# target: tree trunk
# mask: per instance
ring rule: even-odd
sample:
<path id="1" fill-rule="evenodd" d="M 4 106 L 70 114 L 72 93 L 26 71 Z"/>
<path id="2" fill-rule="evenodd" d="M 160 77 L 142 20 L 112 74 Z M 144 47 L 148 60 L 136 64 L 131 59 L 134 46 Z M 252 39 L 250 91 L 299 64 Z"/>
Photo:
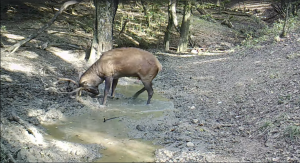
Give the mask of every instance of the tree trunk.
<path id="1" fill-rule="evenodd" d="M 285 6 L 285 0 L 281 0 L 281 8 L 284 8 Z"/>
<path id="2" fill-rule="evenodd" d="M 177 17 L 176 12 L 176 0 L 171 0 L 171 13 L 174 25 L 177 31 L 179 32 L 178 25 Z"/>
<path id="3" fill-rule="evenodd" d="M 146 19 L 146 23 L 147 27 L 150 27 L 150 16 L 148 12 L 148 8 L 147 10 L 148 4 L 147 6 L 148 2 L 144 0 L 141 0 L 141 2 L 143 9 L 144 15 Z"/>
<path id="4" fill-rule="evenodd" d="M 177 52 L 185 52 L 187 50 L 188 40 L 189 31 L 191 15 L 191 2 L 190 0 L 186 0 L 185 2 L 184 13 L 182 21 L 182 24 L 180 30 L 180 37 L 179 44 L 177 50 Z"/>
<path id="5" fill-rule="evenodd" d="M 280 37 L 283 38 L 287 36 L 287 29 L 286 28 L 289 16 L 289 9 L 291 5 L 290 2 L 289 3 L 286 8 L 285 21 L 283 27 L 282 33 L 281 33 Z"/>
<path id="6" fill-rule="evenodd" d="M 221 5 L 220 0 L 217 0 L 218 12 L 218 14 L 221 14 Z"/>
<path id="7" fill-rule="evenodd" d="M 168 9 L 168 23 L 165 34 L 164 41 L 165 50 L 167 51 L 169 50 L 169 46 L 170 32 L 172 28 L 174 22 L 173 21 L 172 12 L 171 10 L 172 0 L 169 0 Z M 175 3 L 176 5 L 176 2 Z"/>
<path id="8" fill-rule="evenodd" d="M 89 63 L 91 64 L 95 62 L 100 56 L 103 52 L 110 50 L 113 48 L 113 23 L 114 19 L 117 9 L 119 1 L 117 0 L 94 0 L 94 4 L 96 9 L 95 24 L 93 36 L 93 40 L 90 53 L 90 56 L 89 56 L 85 58 L 89 58 Z"/>

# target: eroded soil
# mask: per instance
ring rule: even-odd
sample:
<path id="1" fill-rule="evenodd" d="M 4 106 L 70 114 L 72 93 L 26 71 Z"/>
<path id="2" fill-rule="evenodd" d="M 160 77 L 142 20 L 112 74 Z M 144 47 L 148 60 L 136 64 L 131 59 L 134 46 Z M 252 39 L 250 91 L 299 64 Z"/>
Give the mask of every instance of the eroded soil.
<path id="1" fill-rule="evenodd" d="M 229 28 L 217 26 L 218 34 L 209 32 L 205 35 L 210 39 L 210 44 L 226 45 L 227 50 L 218 53 L 204 52 L 199 55 L 191 54 L 180 54 L 173 52 L 164 52 L 160 49 L 147 49 L 156 55 L 163 66 L 162 70 L 153 82 L 156 93 L 163 95 L 174 103 L 175 110 L 164 112 L 163 116 L 156 118 L 150 117 L 136 120 L 130 119 L 121 121 L 130 129 L 128 136 L 132 138 L 148 140 L 163 147 L 155 152 L 156 161 L 281 161 L 300 161 L 300 143 L 299 139 L 300 111 L 300 28 L 296 29 L 290 32 L 288 37 L 277 41 L 271 39 L 250 47 L 242 47 L 236 46 L 235 34 L 230 32 Z M 64 21 L 60 20 L 44 34 L 22 47 L 15 54 L 9 54 L 1 47 L 1 158 L 4 162 L 9 159 L 19 161 L 91 161 L 99 159 L 102 155 L 98 152 L 105 147 L 100 144 L 87 144 L 45 139 L 46 132 L 41 123 L 51 123 L 69 117 L 80 115 L 90 110 L 99 111 L 99 99 L 90 97 L 86 94 L 78 101 L 65 94 L 59 94 L 58 91 L 69 91 L 73 89 L 73 84 L 68 88 L 67 83 L 57 83 L 57 77 L 64 77 L 78 80 L 79 73 L 85 70 L 87 66 L 84 60 L 85 50 L 78 48 L 89 40 L 90 34 L 79 31 L 74 32 L 68 28 L 63 28 Z M 1 33 L 1 38 L 5 45 L 11 45 L 34 30 L 31 25 L 42 25 L 39 18 L 31 17 L 31 19 L 22 19 L 6 18 L 1 20 L 1 26 L 6 26 L 6 32 Z M 39 46 L 48 41 L 52 44 L 44 50 Z M 206 31 L 207 27 L 195 28 L 202 32 L 200 36 Z M 218 25 L 208 22 L 208 26 L 212 29 Z M 124 98 L 122 94 L 118 94 L 118 98 Z M 220 37 L 225 42 L 221 44 Z M 222 34 L 222 30 L 229 31 Z"/>

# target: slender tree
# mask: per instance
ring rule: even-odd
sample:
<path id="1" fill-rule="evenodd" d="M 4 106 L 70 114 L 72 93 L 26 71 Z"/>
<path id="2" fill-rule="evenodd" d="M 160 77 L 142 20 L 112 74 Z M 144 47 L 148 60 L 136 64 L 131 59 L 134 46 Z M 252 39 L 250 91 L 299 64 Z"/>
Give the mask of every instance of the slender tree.
<path id="1" fill-rule="evenodd" d="M 184 9 L 184 13 L 182 21 L 182 24 L 180 30 L 180 37 L 179 44 L 177 50 L 177 52 L 183 52 L 187 50 L 188 40 L 189 31 L 191 15 L 191 0 L 186 0 L 185 3 Z"/>
<path id="2" fill-rule="evenodd" d="M 287 35 L 287 31 L 286 27 L 287 29 L 287 24 L 289 17 L 289 9 L 291 5 L 290 1 L 286 7 L 286 11 L 284 24 L 281 35 L 279 36 L 282 38 L 286 37 Z"/>
<path id="3" fill-rule="evenodd" d="M 177 17 L 176 12 L 176 0 L 171 0 L 171 13 L 174 25 L 177 31 L 179 32 L 178 25 Z"/>
<path id="4" fill-rule="evenodd" d="M 141 0 L 141 2 L 143 9 L 144 15 L 146 19 L 147 28 L 148 27 L 150 26 L 150 16 L 148 12 L 148 4 L 149 2 L 145 0 Z"/>
<path id="5" fill-rule="evenodd" d="M 164 40 L 164 44 L 166 52 L 168 50 L 169 50 L 170 34 L 171 30 L 174 24 L 176 28 L 177 24 L 176 11 L 176 0 L 169 0 L 168 9 L 168 24 L 166 30 Z M 174 16 L 173 11 L 175 11 L 175 22 L 174 20 Z"/>

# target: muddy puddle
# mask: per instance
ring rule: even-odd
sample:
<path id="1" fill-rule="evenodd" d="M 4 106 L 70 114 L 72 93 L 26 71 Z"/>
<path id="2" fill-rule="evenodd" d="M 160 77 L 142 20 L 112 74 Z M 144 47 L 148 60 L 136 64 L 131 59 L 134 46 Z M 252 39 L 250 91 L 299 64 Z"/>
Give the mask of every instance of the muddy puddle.
<path id="1" fill-rule="evenodd" d="M 137 98 L 138 99 L 133 100 L 129 98 L 143 86 L 139 85 L 132 85 L 124 86 L 118 85 L 116 92 L 121 96 L 117 99 L 108 99 L 109 101 L 107 106 L 98 110 L 92 110 L 82 115 L 74 117 L 70 117 L 50 125 L 43 125 L 49 135 L 44 136 L 48 139 L 55 139 L 78 143 L 88 144 L 95 143 L 100 144 L 106 148 L 100 152 L 103 157 L 94 162 L 154 162 L 154 151 L 160 147 L 152 144 L 152 142 L 138 139 L 131 139 L 126 135 L 130 132 L 137 132 L 135 131 L 130 131 L 126 126 L 125 119 L 138 119 L 145 118 L 150 116 L 154 118 L 157 117 L 162 116 L 164 111 L 175 108 L 172 102 L 156 93 L 154 95 L 150 105 L 146 105 L 147 95 L 146 91 Z"/>

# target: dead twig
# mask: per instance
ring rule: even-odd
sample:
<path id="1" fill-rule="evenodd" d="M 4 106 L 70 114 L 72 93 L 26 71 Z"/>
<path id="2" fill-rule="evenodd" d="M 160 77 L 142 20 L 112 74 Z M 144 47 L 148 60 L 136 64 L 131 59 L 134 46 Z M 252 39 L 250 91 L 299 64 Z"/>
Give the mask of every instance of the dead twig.
<path id="1" fill-rule="evenodd" d="M 35 38 L 40 34 L 43 32 L 52 25 L 57 18 L 62 12 L 64 10 L 69 6 L 72 5 L 79 3 L 84 0 L 71 0 L 64 3 L 59 10 L 50 21 L 36 32 L 25 39 L 21 41 L 6 49 L 6 51 L 10 51 L 8 52 L 13 53 L 17 50 L 23 45 L 31 40 Z"/>
<path id="2" fill-rule="evenodd" d="M 106 121 L 118 118 L 121 118 L 119 117 L 114 117 L 106 119 L 104 116 L 104 121 L 102 122 L 106 122 Z"/>

